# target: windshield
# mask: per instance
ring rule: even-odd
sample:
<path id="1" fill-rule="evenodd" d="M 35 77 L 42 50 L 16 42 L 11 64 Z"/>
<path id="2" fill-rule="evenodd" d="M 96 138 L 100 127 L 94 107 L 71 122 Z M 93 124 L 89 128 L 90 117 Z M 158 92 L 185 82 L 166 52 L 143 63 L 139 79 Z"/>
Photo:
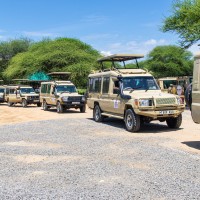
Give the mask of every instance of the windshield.
<path id="1" fill-rule="evenodd" d="M 56 91 L 55 89 L 56 93 L 67 92 L 72 93 L 76 92 L 76 87 L 72 85 L 58 85 L 60 86 L 56 86 Z"/>
<path id="2" fill-rule="evenodd" d="M 26 94 L 35 93 L 33 88 L 20 88 L 20 92 L 23 94 Z"/>
<path id="3" fill-rule="evenodd" d="M 2 88 L 0 88 L 0 93 L 4 93 L 4 89 Z"/>
<path id="4" fill-rule="evenodd" d="M 177 81 L 175 80 L 164 80 L 163 83 L 164 89 L 168 89 L 169 88 L 171 84 L 176 85 L 177 85 Z"/>
<path id="5" fill-rule="evenodd" d="M 128 78 L 123 78 L 123 90 L 159 90 L 159 88 L 154 78 L 152 77 L 126 77 Z"/>

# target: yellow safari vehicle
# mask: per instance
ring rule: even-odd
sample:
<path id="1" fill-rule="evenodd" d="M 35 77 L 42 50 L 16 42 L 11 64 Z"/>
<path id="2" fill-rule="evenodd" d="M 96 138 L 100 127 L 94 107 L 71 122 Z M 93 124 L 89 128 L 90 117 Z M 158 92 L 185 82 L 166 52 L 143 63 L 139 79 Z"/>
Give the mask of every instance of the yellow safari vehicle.
<path id="1" fill-rule="evenodd" d="M 199 54 L 195 56 L 193 72 L 193 76 L 192 91 L 192 103 L 191 107 L 192 117 L 195 123 L 199 123 L 200 125 L 200 54 Z"/>
<path id="2" fill-rule="evenodd" d="M 98 72 L 90 74 L 89 77 L 87 101 L 89 108 L 93 109 L 93 117 L 96 122 L 100 122 L 104 120 L 105 117 L 112 117 L 122 119 L 125 121 L 126 129 L 131 132 L 136 132 L 140 130 L 141 126 L 144 122 L 148 123 L 153 120 L 166 121 L 169 128 L 179 128 L 182 122 L 182 113 L 184 110 L 184 104 L 179 96 L 162 92 L 153 76 L 144 70 L 142 69 L 126 69 L 125 61 L 141 58 L 143 57 L 143 55 L 127 54 L 116 54 L 111 56 L 105 57 L 98 60 L 102 68 L 102 70 Z M 111 62 L 111 69 L 104 69 L 104 62 Z M 119 65 L 122 61 L 124 64 L 123 68 Z"/>
<path id="3" fill-rule="evenodd" d="M 39 99 L 39 95 L 35 93 L 34 89 L 30 86 L 26 85 L 10 85 L 6 86 L 5 100 L 8 104 L 8 106 L 12 106 L 14 104 L 18 104 L 16 103 L 22 104 L 23 107 L 27 107 L 27 105 L 32 104 L 37 104 L 38 107 L 42 106 L 41 105 Z"/>
<path id="4" fill-rule="evenodd" d="M 71 81 L 53 81 L 49 82 L 42 82 L 41 84 L 40 97 L 40 101 L 43 105 L 43 110 L 46 111 L 50 109 L 48 108 L 55 107 L 56 107 L 58 113 L 63 113 L 65 109 L 66 110 L 71 108 L 80 109 L 80 112 L 85 112 L 86 108 L 86 103 L 85 96 L 81 95 L 79 95 L 75 86 Z"/>

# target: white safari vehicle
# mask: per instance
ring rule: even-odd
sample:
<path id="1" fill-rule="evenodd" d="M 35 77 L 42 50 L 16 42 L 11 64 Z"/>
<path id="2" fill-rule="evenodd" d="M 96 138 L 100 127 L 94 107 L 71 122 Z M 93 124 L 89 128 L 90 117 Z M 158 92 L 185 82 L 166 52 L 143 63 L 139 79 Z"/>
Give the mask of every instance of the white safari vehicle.
<path id="1" fill-rule="evenodd" d="M 89 108 L 93 109 L 93 117 L 96 122 L 101 122 L 106 117 L 112 117 L 122 119 L 125 121 L 126 129 L 131 132 L 136 132 L 140 130 L 142 124 L 145 122 L 149 123 L 153 120 L 166 121 L 169 128 L 179 128 L 182 122 L 182 113 L 185 107 L 184 103 L 178 95 L 170 94 L 162 92 L 161 91 L 154 78 L 151 74 L 142 69 L 126 69 L 125 61 L 134 59 L 136 60 L 143 57 L 143 55 L 127 54 L 116 54 L 111 56 L 105 57 L 98 60 L 102 68 L 100 71 L 89 75 L 87 102 Z M 111 63 L 111 69 L 105 69 L 104 67 L 104 62 Z M 137 61 L 135 66 L 138 66 Z M 121 62 L 125 64 L 120 65 Z"/>

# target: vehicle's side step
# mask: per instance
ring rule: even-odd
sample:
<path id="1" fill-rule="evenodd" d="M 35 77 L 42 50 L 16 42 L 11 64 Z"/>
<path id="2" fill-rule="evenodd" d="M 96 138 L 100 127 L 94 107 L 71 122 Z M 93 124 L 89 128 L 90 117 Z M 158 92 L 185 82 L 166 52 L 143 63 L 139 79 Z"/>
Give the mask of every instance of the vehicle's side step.
<path id="1" fill-rule="evenodd" d="M 102 112 L 104 113 L 100 113 L 104 116 L 111 117 L 120 119 L 124 119 L 123 116 L 119 115 L 116 115 L 109 113 Z"/>

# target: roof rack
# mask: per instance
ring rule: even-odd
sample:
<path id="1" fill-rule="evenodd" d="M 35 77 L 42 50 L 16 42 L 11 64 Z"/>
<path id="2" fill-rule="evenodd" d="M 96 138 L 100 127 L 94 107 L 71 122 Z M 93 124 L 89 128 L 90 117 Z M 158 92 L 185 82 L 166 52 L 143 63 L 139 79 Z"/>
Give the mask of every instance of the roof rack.
<path id="1" fill-rule="evenodd" d="M 118 69 L 117 68 L 115 65 L 115 62 L 123 62 L 124 66 L 124 68 L 126 68 L 125 65 L 125 61 L 134 60 L 136 60 L 136 64 L 138 69 L 139 67 L 137 60 L 137 59 L 142 58 L 145 56 L 141 54 L 115 54 L 113 55 L 104 57 L 97 60 L 97 62 L 99 62 L 103 71 L 104 67 L 103 62 L 112 62 L 112 68 Z"/>

